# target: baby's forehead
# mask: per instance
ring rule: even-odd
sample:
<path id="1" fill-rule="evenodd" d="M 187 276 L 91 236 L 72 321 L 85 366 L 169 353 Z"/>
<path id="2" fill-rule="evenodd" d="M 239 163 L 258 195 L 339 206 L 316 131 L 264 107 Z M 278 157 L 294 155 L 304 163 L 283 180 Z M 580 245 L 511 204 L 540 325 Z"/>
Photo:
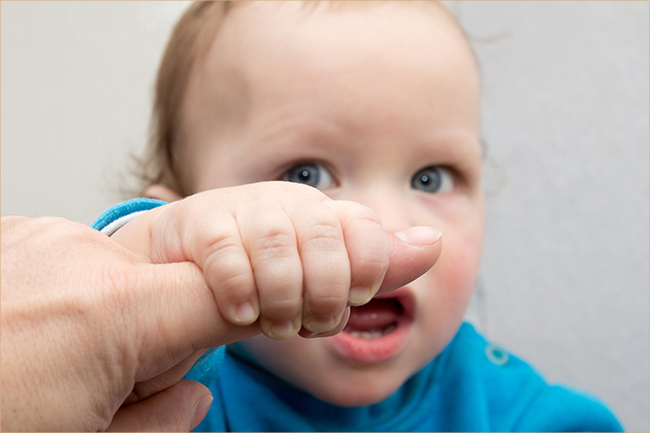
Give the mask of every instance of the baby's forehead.
<path id="1" fill-rule="evenodd" d="M 269 47 L 285 44 L 302 46 L 307 50 L 314 42 L 317 46 L 320 41 L 307 38 L 300 34 L 301 29 L 319 28 L 322 34 L 342 32 L 353 38 L 368 31 L 379 31 L 378 36 L 384 37 L 391 34 L 388 26 L 399 33 L 412 33 L 414 21 L 416 27 L 423 22 L 425 27 L 435 28 L 457 39 L 461 39 L 471 52 L 473 51 L 463 30 L 451 13 L 437 1 L 256 1 L 246 2 L 230 2 L 209 45 L 214 45 L 225 33 L 229 35 L 227 44 L 222 44 L 218 50 L 207 50 L 202 56 L 204 61 L 207 56 L 220 57 L 225 51 L 235 46 L 239 53 L 235 59 L 245 62 L 246 50 L 251 41 L 256 45 L 262 44 Z M 350 38 L 339 40 L 342 49 L 351 44 Z M 356 19 L 353 32 L 349 34 L 350 28 L 344 22 Z M 399 14 L 401 19 L 396 19 Z"/>
<path id="2" fill-rule="evenodd" d="M 415 138 L 408 142 L 419 143 L 427 140 L 423 125 L 461 123 L 469 130 L 475 129 L 478 94 L 475 64 L 463 34 L 442 6 L 433 2 L 411 2 L 407 5 L 391 2 L 316 2 L 264 2 L 234 4 L 220 19 L 206 54 L 193 69 L 177 126 L 178 140 L 190 154 L 199 155 L 202 148 L 220 148 L 219 152 L 238 152 L 246 148 L 242 143 L 273 143 L 269 136 L 279 136 L 278 143 L 288 136 L 301 135 L 303 144 L 314 141 L 316 126 L 355 136 L 360 141 L 378 138 L 386 143 L 390 134 L 399 143 L 406 131 Z M 334 142 L 338 139 L 317 136 L 317 140 Z M 395 131 L 386 131 L 389 125 L 395 125 Z M 447 104 L 452 97 L 455 104 Z"/>
<path id="3" fill-rule="evenodd" d="M 263 6 L 273 8 L 277 8 L 281 6 L 288 6 L 310 13 L 318 11 L 326 11 L 330 12 L 360 10 L 366 10 L 381 7 L 393 7 L 391 6 L 405 7 L 434 8 L 438 10 L 446 10 L 438 1 L 412 1 L 406 2 L 398 0 L 386 1 L 381 1 L 375 0 L 371 1 L 361 0 L 337 1 L 318 0 L 296 1 L 289 2 L 282 0 L 260 2 L 256 1 L 234 1 L 229 7 L 233 10 L 240 9 L 251 6 L 256 7 Z"/>
<path id="4" fill-rule="evenodd" d="M 231 2 L 227 10 L 226 19 L 233 18 L 240 18 L 244 16 L 251 16 L 266 21 L 273 20 L 273 15 L 291 13 L 298 19 L 312 18 L 320 14 L 329 14 L 330 18 L 338 14 L 395 8 L 416 10 L 420 13 L 435 16 L 443 16 L 460 28 L 452 14 L 442 5 L 437 1 L 369 1 L 365 0 L 359 1 L 330 1 L 311 0 L 307 1 L 251 1 Z M 241 26 L 248 24 L 245 20 L 240 20 L 236 23 Z M 368 15 L 367 19 L 371 19 L 371 15 Z"/>

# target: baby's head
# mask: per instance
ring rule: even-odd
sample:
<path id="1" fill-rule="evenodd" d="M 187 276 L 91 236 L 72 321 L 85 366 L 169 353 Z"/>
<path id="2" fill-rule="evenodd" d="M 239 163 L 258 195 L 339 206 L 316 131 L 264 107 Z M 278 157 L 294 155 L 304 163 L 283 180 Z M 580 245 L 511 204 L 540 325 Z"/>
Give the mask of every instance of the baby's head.
<path id="1" fill-rule="evenodd" d="M 479 88 L 475 60 L 464 35 L 452 17 L 438 3 L 402 2 L 391 3 L 365 2 L 262 2 L 230 4 L 207 2 L 193 5 L 176 28 L 160 70 L 155 111 L 155 157 L 150 158 L 160 170 L 153 173 L 148 195 L 168 200 L 210 189 L 267 180 L 288 180 L 310 184 L 334 198 L 357 201 L 376 210 L 386 230 L 395 231 L 419 224 L 439 227 L 444 235 L 443 254 L 435 267 L 416 281 L 353 311 L 347 330 L 334 337 L 277 341 L 260 336 L 236 344 L 236 350 L 283 380 L 323 400 L 343 406 L 372 404 L 386 398 L 443 350 L 459 328 L 477 277 L 483 234 L 483 205 L 479 135 Z"/>

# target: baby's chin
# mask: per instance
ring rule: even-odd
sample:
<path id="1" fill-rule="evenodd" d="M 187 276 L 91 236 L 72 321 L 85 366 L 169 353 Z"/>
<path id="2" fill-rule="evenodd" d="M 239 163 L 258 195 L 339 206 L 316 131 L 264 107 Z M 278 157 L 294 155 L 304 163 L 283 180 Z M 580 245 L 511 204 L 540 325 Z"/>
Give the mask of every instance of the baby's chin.
<path id="1" fill-rule="evenodd" d="M 292 385 L 320 400 L 336 406 L 347 407 L 358 407 L 374 405 L 387 399 L 391 396 L 408 380 L 409 376 L 403 376 L 403 372 L 380 372 L 360 371 L 356 373 L 350 373 L 333 378 L 330 376 L 314 377 L 306 383 L 294 383 L 295 378 L 285 378 L 285 382 L 294 382 Z"/>
<path id="2" fill-rule="evenodd" d="M 310 393 L 315 397 L 325 402 L 336 406 L 345 407 L 360 407 L 373 405 L 381 402 L 387 399 L 398 390 L 400 385 L 389 390 L 381 392 L 355 389 L 357 390 L 351 391 L 350 389 L 337 391 L 335 395 L 330 392 L 325 393 L 322 395 L 316 395 L 316 393 Z"/>
<path id="3" fill-rule="evenodd" d="M 281 381 L 296 389 L 324 402 L 337 406 L 346 407 L 358 407 L 367 406 L 382 402 L 396 392 L 408 379 L 410 375 L 406 375 L 402 372 L 386 370 L 382 371 L 360 367 L 356 370 L 343 372 L 319 373 L 313 370 L 308 374 L 295 374 L 286 375 L 251 356 L 241 343 L 229 344 L 229 350 L 237 357 L 255 365 Z"/>

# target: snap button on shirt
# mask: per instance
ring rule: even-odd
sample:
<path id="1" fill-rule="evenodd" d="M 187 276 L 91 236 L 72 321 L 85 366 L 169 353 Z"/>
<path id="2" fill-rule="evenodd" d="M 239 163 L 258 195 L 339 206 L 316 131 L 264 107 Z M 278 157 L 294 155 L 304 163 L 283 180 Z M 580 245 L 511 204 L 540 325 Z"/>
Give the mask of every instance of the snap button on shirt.
<path id="1" fill-rule="evenodd" d="M 488 360 L 494 364 L 500 366 L 507 364 L 509 357 L 508 353 L 503 349 L 497 346 L 491 345 L 486 345 L 485 350 L 485 355 Z"/>

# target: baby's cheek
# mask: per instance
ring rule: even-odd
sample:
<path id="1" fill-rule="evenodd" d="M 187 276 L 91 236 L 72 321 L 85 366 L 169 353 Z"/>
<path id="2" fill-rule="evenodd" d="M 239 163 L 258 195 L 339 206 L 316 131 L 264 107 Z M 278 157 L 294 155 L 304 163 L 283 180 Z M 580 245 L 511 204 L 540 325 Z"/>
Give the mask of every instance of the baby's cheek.
<path id="1" fill-rule="evenodd" d="M 445 300 L 449 307 L 456 307 L 463 310 L 471 295 L 476 283 L 481 253 L 481 241 L 479 237 L 471 236 L 452 239 L 443 239 L 443 245 L 441 257 L 433 268 L 433 272 L 436 277 L 436 285 L 441 295 Z"/>
<path id="2" fill-rule="evenodd" d="M 421 326 L 422 334 L 417 337 L 415 343 L 420 355 L 414 358 L 422 359 L 427 362 L 439 355 L 456 333 L 463 319 L 476 282 L 480 255 L 480 242 L 475 241 L 473 237 L 455 238 L 450 232 L 443 229 L 443 244 L 441 257 L 433 268 L 427 273 L 422 285 L 418 285 L 418 290 L 421 294 L 420 313 L 417 317 Z"/>

